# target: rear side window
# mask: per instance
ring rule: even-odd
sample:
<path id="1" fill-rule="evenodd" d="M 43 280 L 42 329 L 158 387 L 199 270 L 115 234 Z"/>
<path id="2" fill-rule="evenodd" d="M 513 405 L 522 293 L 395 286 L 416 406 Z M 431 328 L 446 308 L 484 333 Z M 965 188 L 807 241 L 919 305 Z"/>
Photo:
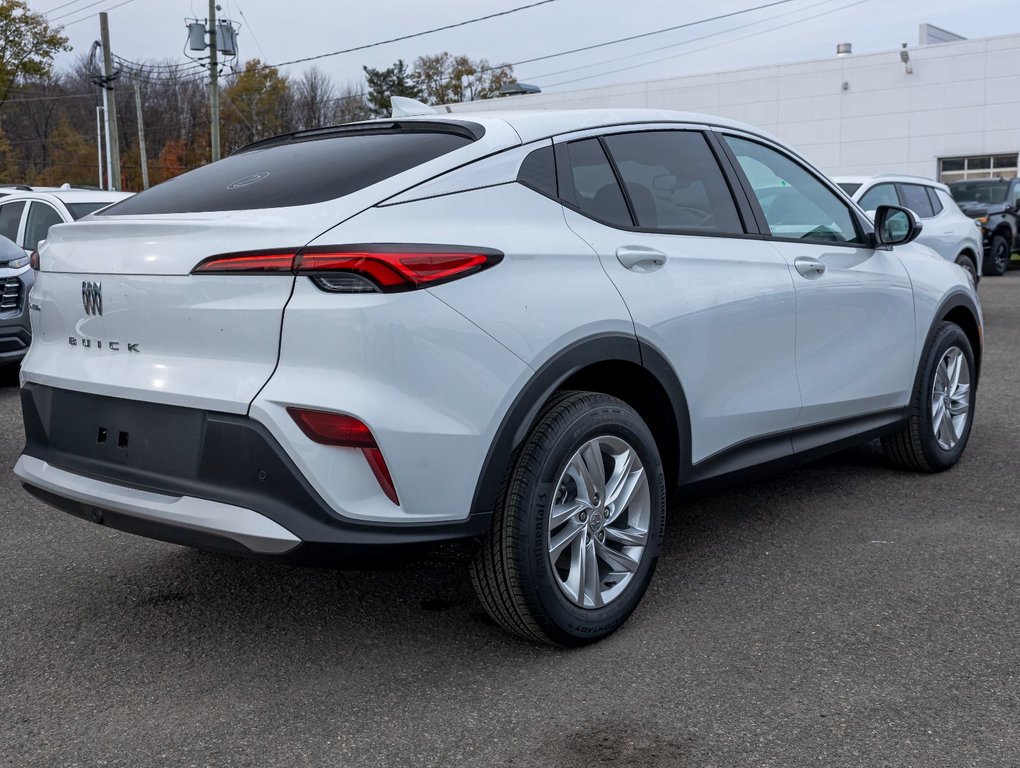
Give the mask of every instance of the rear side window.
<path id="1" fill-rule="evenodd" d="M 616 164 L 630 200 L 639 228 L 658 230 L 733 233 L 743 233 L 743 227 L 730 191 L 716 159 L 703 134 L 691 131 L 653 131 L 605 136 L 606 144 Z"/>
<path id="2" fill-rule="evenodd" d="M 519 170 L 517 181 L 545 195 L 555 199 L 557 195 L 556 167 L 553 149 L 551 145 L 531 152 L 524 160 Z"/>
<path id="3" fill-rule="evenodd" d="M 874 211 L 881 205 L 899 206 L 900 202 L 894 184 L 890 183 L 884 183 L 871 188 L 861 197 L 859 203 L 860 207 L 866 211 Z"/>
<path id="4" fill-rule="evenodd" d="M 934 214 L 930 200 L 925 187 L 920 185 L 912 184 L 901 184 L 900 189 L 903 199 L 903 205 L 911 210 L 921 218 L 931 218 Z"/>
<path id="5" fill-rule="evenodd" d="M 29 210 L 26 226 L 24 242 L 25 249 L 35 250 L 38 246 L 39 241 L 44 240 L 51 226 L 63 223 L 63 219 L 55 209 L 45 203 L 33 202 Z"/>
<path id="6" fill-rule="evenodd" d="M 74 220 L 77 220 L 83 217 L 111 204 L 114 201 L 105 201 L 101 202 L 64 203 L 66 207 Z"/>
<path id="7" fill-rule="evenodd" d="M 16 242 L 22 214 L 25 204 L 24 200 L 0 205 L 0 235 Z"/>
<path id="8" fill-rule="evenodd" d="M 132 215 L 256 209 L 313 204 L 345 196 L 470 144 L 472 140 L 460 134 L 436 132 L 391 131 L 387 132 L 346 134 L 292 142 L 242 152 L 176 177 L 114 205 L 97 215 Z"/>
<path id="9" fill-rule="evenodd" d="M 585 214 L 613 226 L 632 226 L 633 224 L 627 205 L 614 172 L 598 139 L 586 139 L 567 144 L 567 150 L 570 166 L 569 177 L 572 183 L 574 204 Z"/>
<path id="10" fill-rule="evenodd" d="M 927 186 L 926 189 L 932 208 L 934 215 L 937 215 L 942 212 L 944 206 L 939 197 L 937 190 Z"/>

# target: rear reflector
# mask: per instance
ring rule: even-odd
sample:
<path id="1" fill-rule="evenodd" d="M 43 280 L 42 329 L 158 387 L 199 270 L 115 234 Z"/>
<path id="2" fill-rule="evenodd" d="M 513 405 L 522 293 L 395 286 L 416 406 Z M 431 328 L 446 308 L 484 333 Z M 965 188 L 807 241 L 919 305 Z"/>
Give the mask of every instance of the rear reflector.
<path id="1" fill-rule="evenodd" d="M 269 252 L 226 254 L 209 258 L 198 264 L 192 272 L 199 274 L 217 273 L 244 274 L 289 273 L 310 276 L 322 290 L 340 293 L 395 292 L 427 287 L 463 277 L 499 263 L 503 254 L 493 250 L 444 246 L 404 246 L 378 246 L 316 247 L 301 251 L 287 249 Z"/>
<path id="2" fill-rule="evenodd" d="M 377 448 L 376 443 L 367 425 L 352 416 L 336 413 L 290 407 L 286 410 L 308 438 L 322 444 L 359 448 Z"/>
<path id="3" fill-rule="evenodd" d="M 381 489 L 393 504 L 400 505 L 390 473 L 380 450 L 369 428 L 357 418 L 344 414 L 291 407 L 287 407 L 288 413 L 307 437 L 313 441 L 321 444 L 361 449 Z"/>

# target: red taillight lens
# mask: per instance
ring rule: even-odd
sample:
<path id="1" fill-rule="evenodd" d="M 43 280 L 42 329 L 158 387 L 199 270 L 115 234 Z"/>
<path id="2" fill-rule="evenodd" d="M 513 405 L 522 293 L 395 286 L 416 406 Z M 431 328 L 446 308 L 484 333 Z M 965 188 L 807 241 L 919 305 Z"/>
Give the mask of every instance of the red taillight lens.
<path id="1" fill-rule="evenodd" d="M 228 254 L 209 258 L 201 262 L 193 269 L 194 273 L 258 274 L 279 272 L 292 273 L 295 251 L 268 251 L 263 252 L 236 254 Z"/>
<path id="2" fill-rule="evenodd" d="M 194 269 L 194 273 L 260 274 L 275 273 L 291 273 L 310 276 L 322 290 L 340 293 L 365 292 L 394 292 L 426 287 L 468 275 L 499 263 L 503 254 L 492 250 L 435 246 L 406 246 L 400 247 L 378 246 L 330 247 L 318 246 L 302 251 L 298 249 L 219 255 L 205 260 Z"/>
<path id="3" fill-rule="evenodd" d="M 32 269 L 38 271 L 40 268 L 40 257 L 38 251 L 33 251 L 30 255 L 30 265 Z"/>
<path id="4" fill-rule="evenodd" d="M 288 413 L 309 439 L 321 444 L 361 449 L 380 487 L 393 504 L 399 504 L 393 481 L 384 459 L 369 428 L 357 418 L 348 415 L 293 407 L 287 407 Z"/>

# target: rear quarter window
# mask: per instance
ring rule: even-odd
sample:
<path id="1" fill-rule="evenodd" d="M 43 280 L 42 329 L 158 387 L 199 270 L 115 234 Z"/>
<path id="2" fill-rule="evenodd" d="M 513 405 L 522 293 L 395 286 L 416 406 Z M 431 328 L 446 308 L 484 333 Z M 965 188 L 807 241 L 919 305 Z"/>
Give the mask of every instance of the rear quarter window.
<path id="1" fill-rule="evenodd" d="M 306 205 L 342 197 L 468 145 L 472 139 L 456 133 L 410 131 L 391 131 L 335 135 L 247 150 L 169 180 L 100 212 L 98 216 L 228 211 Z"/>

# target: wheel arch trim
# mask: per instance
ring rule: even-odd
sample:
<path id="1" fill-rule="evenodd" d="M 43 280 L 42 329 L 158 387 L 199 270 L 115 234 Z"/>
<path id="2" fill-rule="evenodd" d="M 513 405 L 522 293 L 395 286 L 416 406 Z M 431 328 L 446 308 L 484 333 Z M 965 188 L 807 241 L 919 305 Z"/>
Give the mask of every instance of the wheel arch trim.
<path id="1" fill-rule="evenodd" d="M 514 453 L 524 440 L 549 397 L 570 377 L 588 367 L 604 363 L 630 363 L 644 368 L 658 383 L 669 399 L 676 423 L 679 446 L 679 464 L 676 477 L 685 478 L 690 472 L 690 436 L 686 399 L 678 377 L 663 355 L 652 345 L 633 335 L 621 333 L 610 333 L 591 336 L 577 341 L 560 351 L 541 366 L 518 393 L 504 415 L 490 445 L 477 480 L 471 508 L 471 515 L 493 510 L 507 469 Z"/>

